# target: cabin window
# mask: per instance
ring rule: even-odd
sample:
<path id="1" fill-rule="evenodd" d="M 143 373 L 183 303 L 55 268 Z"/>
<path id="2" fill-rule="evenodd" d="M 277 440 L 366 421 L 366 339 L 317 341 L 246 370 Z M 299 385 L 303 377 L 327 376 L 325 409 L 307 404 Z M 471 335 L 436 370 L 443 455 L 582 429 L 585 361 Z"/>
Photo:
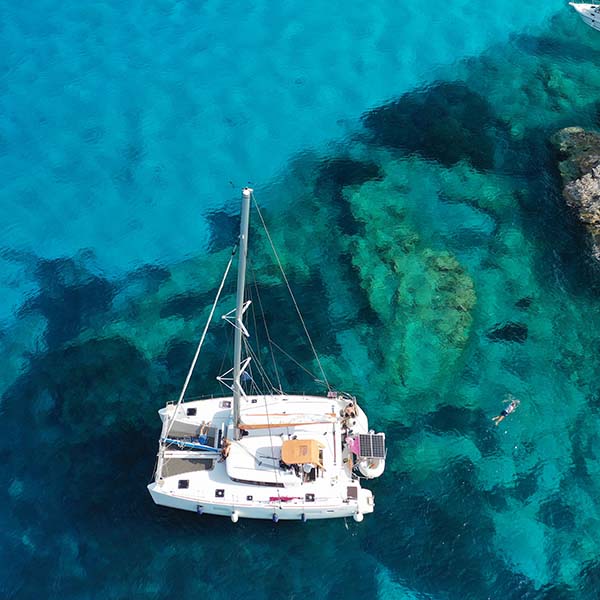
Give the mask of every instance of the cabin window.
<path id="1" fill-rule="evenodd" d="M 215 497 L 219 498 L 223 498 L 225 490 L 223 489 L 216 489 L 215 492 Z"/>
<path id="2" fill-rule="evenodd" d="M 253 496 L 251 495 L 247 495 L 246 498 L 247 501 L 251 501 L 253 500 Z"/>
<path id="3" fill-rule="evenodd" d="M 188 489 L 189 487 L 189 480 L 178 480 L 178 489 Z"/>
<path id="4" fill-rule="evenodd" d="M 312 493 L 309 493 L 305 494 L 305 501 L 308 502 L 314 502 L 315 500 L 315 495 Z"/>
<path id="5" fill-rule="evenodd" d="M 220 404 L 220 408 L 231 408 L 231 401 L 229 400 L 222 400 Z"/>
<path id="6" fill-rule="evenodd" d="M 195 408 L 187 408 L 187 413 L 186 411 L 187 416 L 196 416 L 197 412 L 197 409 Z"/>
<path id="7" fill-rule="evenodd" d="M 236 478 L 231 477 L 231 480 L 238 483 L 253 485 L 259 486 L 283 488 L 284 484 L 279 482 L 275 483 L 267 481 L 255 481 Z"/>

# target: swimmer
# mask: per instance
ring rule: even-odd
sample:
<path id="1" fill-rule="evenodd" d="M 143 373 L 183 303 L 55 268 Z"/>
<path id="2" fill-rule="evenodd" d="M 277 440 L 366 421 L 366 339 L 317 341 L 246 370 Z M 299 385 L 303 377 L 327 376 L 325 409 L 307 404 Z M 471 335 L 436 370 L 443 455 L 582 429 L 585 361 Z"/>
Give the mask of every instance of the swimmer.
<path id="1" fill-rule="evenodd" d="M 500 414 L 492 418 L 497 427 L 501 421 L 507 416 L 516 410 L 516 409 L 521 402 L 517 399 L 510 396 L 503 402 L 511 402 L 506 408 L 502 410 Z"/>

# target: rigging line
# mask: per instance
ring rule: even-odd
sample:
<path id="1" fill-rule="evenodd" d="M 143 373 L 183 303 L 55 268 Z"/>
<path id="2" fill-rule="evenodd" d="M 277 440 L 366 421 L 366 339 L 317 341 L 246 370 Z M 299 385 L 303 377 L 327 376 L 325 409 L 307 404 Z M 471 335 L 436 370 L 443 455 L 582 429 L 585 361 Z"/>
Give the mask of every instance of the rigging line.
<path id="1" fill-rule="evenodd" d="M 258 359 L 258 352 L 260 348 L 260 342 L 258 333 L 258 329 L 256 319 L 256 314 L 254 306 L 254 301 L 250 305 L 250 311 L 252 316 L 252 320 L 254 325 L 254 337 L 256 340 L 256 344 L 257 350 L 256 357 L 254 359 L 258 366 L 259 370 L 259 374 L 261 375 L 263 386 L 265 385 L 265 379 L 260 371 L 260 365 Z M 252 301 L 252 291 L 249 286 L 249 296 Z M 249 341 L 247 345 L 249 348 Z"/>
<path id="2" fill-rule="evenodd" d="M 270 417 L 268 407 L 268 401 L 265 395 L 265 410 L 268 427 L 269 436 L 270 444 L 272 452 L 274 451 L 273 438 L 273 434 L 271 426 Z M 279 476 L 278 472 L 279 464 L 273 463 L 273 470 L 275 475 L 275 479 L 278 499 L 279 499 L 279 507 L 281 510 L 281 497 L 279 485 Z"/>
<path id="3" fill-rule="evenodd" d="M 251 393 L 245 395 L 256 395 L 258 396 L 264 393 L 260 389 L 256 382 L 254 377 L 254 373 L 252 367 L 252 361 L 256 362 L 255 358 L 250 353 L 250 357 L 252 360 L 247 367 L 247 371 L 250 377 L 248 387 Z M 263 389 L 266 389 L 264 378 L 263 379 L 261 375 L 263 385 Z"/>
<path id="4" fill-rule="evenodd" d="M 260 351 L 261 347 L 260 341 L 258 335 L 258 328 L 256 316 L 256 312 L 254 302 L 252 308 L 252 316 L 254 324 L 256 342 L 256 349 L 257 355 Z M 252 272 L 252 276 L 254 281 L 255 292 L 257 293 L 255 272 L 253 267 L 251 267 Z M 251 287 L 249 285 L 249 294 L 253 297 L 253 292 Z M 267 340 L 268 338 L 268 331 L 267 333 Z M 263 379 L 263 385 L 264 383 L 264 377 Z"/>
<path id="5" fill-rule="evenodd" d="M 287 357 L 314 379 L 314 381 L 323 382 L 317 378 L 315 374 L 310 371 L 306 368 L 276 343 L 274 341 L 271 343 Z"/>
<path id="6" fill-rule="evenodd" d="M 231 353 L 231 340 L 229 334 L 226 339 L 225 349 L 223 355 L 220 367 L 218 372 L 223 374 L 225 362 L 227 358 Z M 223 388 L 230 389 L 221 382 L 217 377 L 218 384 Z"/>
<path id="7" fill-rule="evenodd" d="M 245 341 L 245 347 L 248 354 L 253 360 L 262 379 L 264 384 L 265 382 L 272 391 L 276 391 L 276 389 L 273 385 L 268 376 L 266 372 L 260 363 L 259 358 L 256 353 L 251 347 L 246 339 Z M 256 385 L 253 379 L 252 382 Z"/>
<path id="8" fill-rule="evenodd" d="M 173 425 L 177 411 L 185 395 L 199 356 L 203 344 L 211 321 L 212 319 L 231 266 L 237 249 L 237 242 L 232 250 L 231 255 L 214 301 L 208 318 L 205 325 L 199 344 L 189 370 L 170 423 L 166 431 L 165 437 L 167 437 Z"/>
<path id="9" fill-rule="evenodd" d="M 254 454 L 245 446 L 238 441 L 232 440 L 232 444 L 236 444 L 257 462 L 258 465 L 262 465 L 262 462 L 258 454 Z"/>
<path id="10" fill-rule="evenodd" d="M 149 482 L 149 483 L 153 483 L 151 482 L 156 479 L 157 472 L 159 459 L 159 453 L 157 453 L 156 460 L 154 466 L 152 477 L 152 478 Z"/>
<path id="11" fill-rule="evenodd" d="M 226 340 L 223 346 L 223 354 L 220 366 L 218 372 L 220 374 L 224 373 L 225 368 L 224 366 L 227 360 L 232 354 L 232 339 L 233 335 L 228 327 L 225 336 L 226 334 Z M 221 393 L 226 394 L 225 390 L 231 391 L 231 389 L 217 377 L 215 377 L 220 387 Z"/>
<path id="12" fill-rule="evenodd" d="M 266 319 L 256 278 L 254 269 L 252 269 L 256 295 L 258 302 L 265 329 L 266 334 L 269 345 L 269 349 L 271 356 L 273 367 L 279 388 L 279 392 L 283 393 L 283 390 L 276 361 L 273 350 L 273 342 L 271 338 Z"/>
<path id="13" fill-rule="evenodd" d="M 274 391 L 274 387 L 268 376 L 264 370 L 256 354 L 250 345 L 248 340 L 244 340 L 244 344 L 246 351 L 250 357 L 252 357 L 260 374 L 264 381 L 266 380 L 272 392 Z M 271 430 L 267 396 L 265 394 L 265 411 L 267 420 L 270 445 L 272 450 L 274 449 L 273 440 L 273 434 Z M 278 484 L 279 484 L 279 478 L 278 469 L 279 465 L 274 463 L 273 466 L 273 470 L 275 477 L 275 481 L 277 485 L 277 495 L 279 499 L 279 508 L 281 508 L 280 492 Z M 252 376 L 251 377 L 251 385 L 257 392 L 257 396 L 262 395 Z M 259 464 L 262 462 L 255 457 Z"/>
<path id="14" fill-rule="evenodd" d="M 256 344 L 257 348 L 260 348 L 260 341 L 258 329 L 257 325 L 253 299 L 252 290 L 249 285 L 248 293 L 249 299 L 251 302 L 250 306 L 250 310 L 254 327 L 254 337 L 256 340 Z"/>
<path id="15" fill-rule="evenodd" d="M 259 207 L 252 192 L 251 196 L 266 234 L 279 267 L 301 322 L 306 336 L 308 340 L 322 375 L 324 383 L 329 391 L 331 390 L 322 365 L 311 338 L 288 280 L 266 225 Z"/>
<path id="16" fill-rule="evenodd" d="M 233 335 L 231 332 L 230 328 L 226 328 L 224 349 L 220 367 L 219 369 L 219 373 L 223 373 L 226 360 L 232 355 L 232 341 Z M 222 388 L 230 389 L 221 382 L 219 382 Z M 231 284 L 227 291 L 231 292 Z"/>
<path id="17" fill-rule="evenodd" d="M 252 378 L 252 385 L 258 394 L 265 393 L 268 391 L 272 391 L 273 387 L 272 384 L 266 375 L 266 373 L 262 367 L 258 362 L 258 354 L 254 351 L 251 352 L 248 350 L 252 359 L 256 366 L 257 375 L 255 380 L 253 373 L 255 372 L 251 369 L 248 369 Z M 260 386 L 256 379 L 260 378 Z"/>

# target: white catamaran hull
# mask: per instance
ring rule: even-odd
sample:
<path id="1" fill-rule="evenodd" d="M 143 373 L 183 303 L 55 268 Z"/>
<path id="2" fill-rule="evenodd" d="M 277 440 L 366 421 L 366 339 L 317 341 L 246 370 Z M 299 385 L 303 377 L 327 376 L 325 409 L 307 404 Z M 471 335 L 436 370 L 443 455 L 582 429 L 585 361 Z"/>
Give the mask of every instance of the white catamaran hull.
<path id="1" fill-rule="evenodd" d="M 222 440 L 231 430 L 231 397 L 187 402 L 178 408 L 171 404 L 159 411 L 163 424 L 163 448 L 159 455 L 156 480 L 147 487 L 155 503 L 164 506 L 204 514 L 227 516 L 236 521 L 240 518 L 279 520 L 306 520 L 351 517 L 358 521 L 374 510 L 374 498 L 370 490 L 363 489 L 353 467 L 355 462 L 346 441 L 362 434 L 364 439 L 369 438 L 367 416 L 358 408 L 354 418 L 339 418 L 349 400 L 342 398 L 283 395 L 244 398 L 243 416 L 247 433 L 238 441 L 232 441 L 228 458 L 222 459 Z M 313 470 L 291 469 L 281 462 L 284 445 L 288 440 L 318 440 L 321 466 Z M 198 440 L 200 434 L 202 443 L 185 441 L 191 439 Z"/>
<path id="2" fill-rule="evenodd" d="M 577 11 L 584 23 L 596 30 L 600 31 L 600 5 L 596 4 L 582 3 L 570 2 L 569 4 Z"/>
<path id="3" fill-rule="evenodd" d="M 316 505 L 289 505 L 284 502 L 274 502 L 259 506 L 230 499 L 221 503 L 209 502 L 204 499 L 197 499 L 177 497 L 167 492 L 163 492 L 158 484 L 152 483 L 147 487 L 155 503 L 162 506 L 194 512 L 200 514 L 233 517 L 254 519 L 273 520 L 304 520 L 325 519 L 347 517 L 355 517 L 373 512 L 374 502 L 371 492 L 363 489 L 360 501 L 346 504 Z"/>

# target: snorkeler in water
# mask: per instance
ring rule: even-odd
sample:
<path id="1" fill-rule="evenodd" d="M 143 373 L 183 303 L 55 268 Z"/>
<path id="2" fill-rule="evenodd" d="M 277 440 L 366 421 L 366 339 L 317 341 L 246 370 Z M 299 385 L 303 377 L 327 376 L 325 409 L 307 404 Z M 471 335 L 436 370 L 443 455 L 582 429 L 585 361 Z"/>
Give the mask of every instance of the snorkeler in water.
<path id="1" fill-rule="evenodd" d="M 521 402 L 517 399 L 510 396 L 503 402 L 509 402 L 508 406 L 502 410 L 500 414 L 492 418 L 497 427 L 501 421 L 507 416 L 516 410 L 516 409 Z"/>

